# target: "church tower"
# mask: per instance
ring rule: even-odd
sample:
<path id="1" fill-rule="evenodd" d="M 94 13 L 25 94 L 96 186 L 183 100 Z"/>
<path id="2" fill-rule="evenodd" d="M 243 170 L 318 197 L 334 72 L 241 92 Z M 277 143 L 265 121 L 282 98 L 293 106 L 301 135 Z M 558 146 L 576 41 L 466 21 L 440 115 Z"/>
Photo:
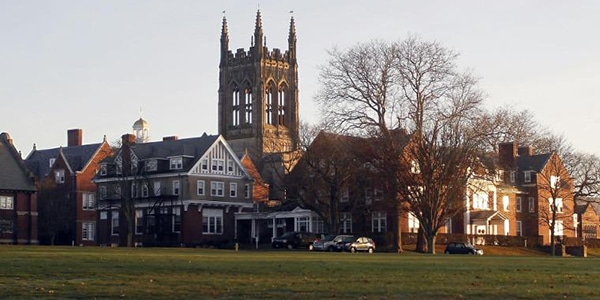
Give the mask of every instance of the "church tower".
<path id="1" fill-rule="evenodd" d="M 269 154 L 290 152 L 298 149 L 299 122 L 298 117 L 298 69 L 296 57 L 296 34 L 294 18 L 290 19 L 288 42 L 288 48 L 285 52 L 277 48 L 270 50 L 266 45 L 266 37 L 263 33 L 261 14 L 257 10 L 254 33 L 249 50 L 237 49 L 234 54 L 229 48 L 229 39 L 227 21 L 223 16 L 220 45 L 221 49 L 219 69 L 219 116 L 218 123 L 219 133 L 224 136 L 235 152 L 239 155 L 246 152 L 256 161 Z"/>

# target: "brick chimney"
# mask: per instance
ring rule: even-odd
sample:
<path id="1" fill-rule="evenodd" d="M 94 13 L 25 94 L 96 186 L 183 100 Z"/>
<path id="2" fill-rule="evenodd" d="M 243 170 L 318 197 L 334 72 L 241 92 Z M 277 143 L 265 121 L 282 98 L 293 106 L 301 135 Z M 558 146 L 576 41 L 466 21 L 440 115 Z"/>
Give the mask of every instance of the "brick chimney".
<path id="1" fill-rule="evenodd" d="M 501 143 L 498 145 L 499 163 L 503 166 L 507 167 L 510 166 L 514 166 L 516 157 L 517 157 L 518 152 L 517 151 L 517 143 L 515 142 L 511 142 L 507 143 Z"/>
<path id="2" fill-rule="evenodd" d="M 532 156 L 533 154 L 533 147 L 529 146 L 520 146 L 522 147 L 518 147 L 518 155 L 521 156 Z"/>
<path id="3" fill-rule="evenodd" d="M 83 132 L 82 134 L 82 129 L 70 129 L 67 131 L 68 139 L 68 147 L 77 146 L 81 146 L 82 144 L 82 138 Z"/>
<path id="4" fill-rule="evenodd" d="M 163 137 L 163 141 L 176 141 L 178 140 L 178 136 L 165 136 L 167 137 Z"/>

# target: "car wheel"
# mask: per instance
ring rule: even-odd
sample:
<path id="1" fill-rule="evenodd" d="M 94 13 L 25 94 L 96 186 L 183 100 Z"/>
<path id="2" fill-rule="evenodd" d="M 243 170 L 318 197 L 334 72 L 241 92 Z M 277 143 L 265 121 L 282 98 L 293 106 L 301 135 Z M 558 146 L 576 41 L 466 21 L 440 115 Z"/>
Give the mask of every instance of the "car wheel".
<path id="1" fill-rule="evenodd" d="M 370 254 L 374 253 L 374 249 L 373 248 L 369 248 L 368 251 L 368 253 L 372 253 Z"/>
<path id="2" fill-rule="evenodd" d="M 288 244 L 287 247 L 287 248 L 291 250 L 292 249 L 294 248 L 292 244 Z"/>
<path id="3" fill-rule="evenodd" d="M 350 250 L 351 253 L 355 253 L 356 252 L 356 248 L 355 247 L 351 247 Z"/>
<path id="4" fill-rule="evenodd" d="M 335 250 L 336 249 L 332 246 L 329 246 L 328 249 L 329 252 L 334 252 Z"/>

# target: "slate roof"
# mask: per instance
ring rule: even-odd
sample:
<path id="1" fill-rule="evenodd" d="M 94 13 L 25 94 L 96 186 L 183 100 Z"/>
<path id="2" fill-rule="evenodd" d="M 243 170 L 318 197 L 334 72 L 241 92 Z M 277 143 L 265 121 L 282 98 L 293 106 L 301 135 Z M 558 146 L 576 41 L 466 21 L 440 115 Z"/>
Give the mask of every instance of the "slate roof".
<path id="1" fill-rule="evenodd" d="M 0 190 L 37 191 L 33 180 L 29 175 L 29 171 L 25 166 L 19 154 L 14 147 L 9 141 L 10 137 L 7 133 L 2 133 L 0 136 Z"/>
<path id="2" fill-rule="evenodd" d="M 83 169 L 93 157 L 93 156 L 103 144 L 101 143 L 97 143 L 93 144 L 84 145 L 40 150 L 34 149 L 28 156 L 25 161 L 25 163 L 30 170 L 34 173 L 36 177 L 40 179 L 47 176 L 51 168 L 48 161 L 52 158 L 57 159 L 61 149 L 70 167 L 73 172 L 82 171 Z"/>
<path id="3" fill-rule="evenodd" d="M 546 154 L 541 154 L 529 156 L 520 156 L 516 157 L 516 162 L 518 170 L 524 171 L 528 170 L 532 170 L 538 172 L 542 171 L 543 168 L 551 157 L 552 153 L 544 153 Z"/>

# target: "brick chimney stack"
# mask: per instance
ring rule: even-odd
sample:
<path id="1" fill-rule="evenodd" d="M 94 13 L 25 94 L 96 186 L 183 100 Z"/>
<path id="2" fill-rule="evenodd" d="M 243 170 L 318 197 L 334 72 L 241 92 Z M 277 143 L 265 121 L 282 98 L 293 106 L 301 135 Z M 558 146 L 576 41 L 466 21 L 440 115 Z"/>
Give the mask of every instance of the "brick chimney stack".
<path id="1" fill-rule="evenodd" d="M 521 156 L 532 156 L 533 154 L 533 147 L 529 146 L 520 146 L 522 147 L 518 147 L 518 155 Z"/>
<path id="2" fill-rule="evenodd" d="M 67 131 L 68 139 L 68 147 L 79 146 L 83 145 L 82 144 L 82 135 L 83 137 L 82 129 L 70 129 Z"/>
<path id="3" fill-rule="evenodd" d="M 509 142 L 507 143 L 500 143 L 498 146 L 499 162 L 502 166 L 507 167 L 514 166 L 518 152 L 517 151 L 517 143 L 515 142 Z"/>
<path id="4" fill-rule="evenodd" d="M 163 137 L 163 141 L 176 141 L 178 140 L 178 136 L 165 136 L 167 137 Z"/>

